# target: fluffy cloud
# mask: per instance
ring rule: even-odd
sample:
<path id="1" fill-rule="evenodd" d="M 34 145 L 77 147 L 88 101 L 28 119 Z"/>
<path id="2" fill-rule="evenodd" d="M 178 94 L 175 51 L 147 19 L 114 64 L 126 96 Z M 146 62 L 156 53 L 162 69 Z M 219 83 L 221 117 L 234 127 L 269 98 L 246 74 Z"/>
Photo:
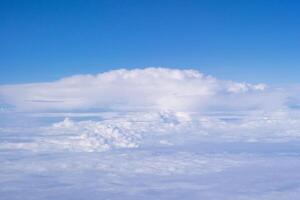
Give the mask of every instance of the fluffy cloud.
<path id="1" fill-rule="evenodd" d="M 16 108 L 17 110 L 28 111 L 58 111 L 123 110 L 137 111 L 138 110 L 160 110 L 164 109 L 182 111 L 194 111 L 212 109 L 247 109 L 277 107 L 282 106 L 284 99 L 274 91 L 270 92 L 263 83 L 255 85 L 246 83 L 219 80 L 213 77 L 204 75 L 196 70 L 183 70 L 163 68 L 147 68 L 130 70 L 120 69 L 94 75 L 78 75 L 61 79 L 53 82 L 12 85 L 6 85 L 0 86 L 0 99 L 5 103 Z M 277 99 L 270 103 L 269 99 Z"/>
<path id="2" fill-rule="evenodd" d="M 79 75 L 62 79 L 56 82 L 0 86 L 0 172 L 0 185 L 5 199 L 32 199 L 32 192 L 39 199 L 57 194 L 57 198 L 67 199 L 75 195 L 84 198 L 91 195 L 98 196 L 102 199 L 113 198 L 132 199 L 133 195 L 139 199 L 151 199 L 155 198 L 172 199 L 183 196 L 193 199 L 297 199 L 300 193 L 299 171 L 300 109 L 299 88 L 276 88 L 259 84 L 255 85 L 247 83 L 219 80 L 194 70 L 179 70 L 160 68 L 149 68 L 132 70 L 119 70 L 93 75 Z M 29 181 L 33 186 L 28 188 Z M 79 193 L 73 193 L 81 188 Z M 113 112 L 100 112 L 109 110 Z"/>
<path id="3" fill-rule="evenodd" d="M 223 115 L 204 115 L 197 113 L 162 111 L 160 112 L 144 112 L 140 113 L 136 112 L 116 115 L 107 119 L 87 120 L 66 118 L 60 122 L 54 123 L 46 127 L 31 127 L 29 130 L 23 127 L 18 129 L 14 128 L 14 131 L 9 133 L 21 132 L 31 139 L 16 141 L 6 141 L 0 142 L 0 149 L 22 149 L 34 151 L 69 151 L 84 152 L 105 151 L 115 149 L 134 148 L 152 146 L 174 146 L 193 143 L 210 142 L 224 143 L 229 142 L 244 142 L 248 143 L 259 142 L 279 142 L 300 141 L 300 118 L 299 113 L 292 113 L 284 111 L 280 111 L 268 113 L 257 112 L 249 113 L 243 116 Z M 6 129 L 0 130 L 0 133 L 6 134 L 10 131 Z M 16 138 L 20 139 L 20 135 Z"/>

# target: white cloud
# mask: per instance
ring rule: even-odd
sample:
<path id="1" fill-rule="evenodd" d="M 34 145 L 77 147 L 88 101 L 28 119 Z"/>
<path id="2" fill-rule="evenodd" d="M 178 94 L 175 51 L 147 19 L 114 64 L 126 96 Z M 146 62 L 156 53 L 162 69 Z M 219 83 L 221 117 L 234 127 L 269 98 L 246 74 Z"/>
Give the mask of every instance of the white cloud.
<path id="1" fill-rule="evenodd" d="M 300 193 L 299 160 L 300 122 L 300 106 L 299 90 L 295 88 L 273 88 L 260 83 L 256 85 L 216 79 L 194 70 L 179 70 L 160 68 L 150 68 L 131 70 L 119 70 L 93 75 L 79 75 L 62 79 L 56 82 L 0 86 L 0 172 L 0 182 L 4 199 L 32 199 L 32 192 L 38 199 L 56 196 L 58 200 L 75 197 L 97 196 L 102 199 L 130 199 L 134 196 L 138 199 L 174 199 L 184 196 L 190 199 L 297 199 Z M 110 112 L 101 112 L 106 110 L 113 110 Z M 32 186 L 28 187 L 29 181 Z"/>
<path id="2" fill-rule="evenodd" d="M 272 98 L 275 94 L 269 92 L 264 84 L 253 85 L 248 83 L 241 83 L 219 80 L 210 76 L 206 76 L 195 70 L 183 70 L 163 68 L 147 68 L 130 70 L 120 69 L 94 75 L 78 75 L 61 79 L 53 82 L 12 85 L 6 85 L 0 86 L 0 99 L 8 104 L 14 106 L 17 110 L 28 111 L 41 111 L 108 110 L 128 110 L 132 111 L 141 110 L 156 110 L 167 109 L 183 111 L 192 110 L 203 110 L 213 107 L 236 108 L 240 109 L 259 108 L 263 106 L 269 107 L 273 106 L 277 107 L 282 105 L 282 99 L 275 97 L 280 102 L 266 103 L 265 99 Z"/>
<path id="3" fill-rule="evenodd" d="M 206 76 L 195 70 L 181 70 L 162 68 L 148 68 L 131 70 L 121 69 L 95 75 L 80 75 L 64 78 L 56 82 L 0 86 L 0 97 L 3 107 L 3 119 L 5 112 L 9 116 L 8 110 L 14 107 L 18 111 L 35 112 L 33 117 L 70 117 L 76 119 L 66 119 L 45 129 L 32 129 L 27 132 L 44 132 L 47 136 L 47 140 L 36 138 L 30 143 L 6 143 L 2 148 L 17 148 L 32 150 L 37 149 L 59 149 L 75 151 L 103 151 L 115 148 L 135 148 L 148 142 L 149 136 L 153 136 L 153 142 L 158 145 L 169 144 L 177 145 L 177 141 L 170 141 L 162 135 L 188 134 L 190 138 L 195 134 L 197 140 L 255 141 L 298 140 L 300 127 L 299 116 L 293 114 L 293 110 L 298 106 L 299 99 L 295 93 L 295 89 L 291 90 L 286 88 L 272 88 L 263 84 L 253 84 L 219 80 L 210 76 Z M 22 116 L 17 118 L 21 121 L 17 124 L 24 124 Z M 93 117 L 93 120 L 86 120 L 87 117 Z M 114 112 L 103 112 L 111 109 Z M 80 116 L 80 121 L 75 118 Z M 9 129 L 3 129 L 5 133 Z M 189 137 L 185 136 L 181 140 Z"/>
<path id="4" fill-rule="evenodd" d="M 246 115 L 235 116 L 215 114 L 210 116 L 197 113 L 163 111 L 165 112 L 159 112 L 127 113 L 107 119 L 89 120 L 77 120 L 66 118 L 64 120 L 42 128 L 34 128 L 27 131 L 23 128 L 21 132 L 30 135 L 31 131 L 39 135 L 32 135 L 29 141 L 9 142 L 4 141 L 0 146 L 0 149 L 24 149 L 34 151 L 63 151 L 92 152 L 105 151 L 113 149 L 135 148 L 151 146 L 164 146 L 186 144 L 198 142 L 247 142 L 277 142 L 300 141 L 300 118 L 299 113 L 292 113 L 284 111 L 280 111 L 268 113 L 260 112 L 253 112 Z M 0 132 L 7 133 L 9 131 L 0 129 Z M 43 133 L 43 137 L 40 137 L 40 133 Z M 20 133 L 20 128 L 16 130 Z"/>

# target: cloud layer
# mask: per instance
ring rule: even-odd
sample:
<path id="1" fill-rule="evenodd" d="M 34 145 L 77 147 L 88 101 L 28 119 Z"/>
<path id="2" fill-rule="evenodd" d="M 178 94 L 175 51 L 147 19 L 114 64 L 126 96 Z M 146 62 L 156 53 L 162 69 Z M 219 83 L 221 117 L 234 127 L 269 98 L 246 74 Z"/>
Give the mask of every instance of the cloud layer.
<path id="1" fill-rule="evenodd" d="M 20 149 L 34 151 L 59 151 L 92 152 L 100 152 L 114 149 L 135 148 L 151 146 L 174 146 L 186 144 L 187 145 L 196 143 L 211 142 L 223 143 L 230 142 L 258 143 L 262 142 L 271 143 L 296 141 L 300 141 L 300 117 L 299 113 L 292 114 L 287 112 L 258 113 L 254 113 L 243 116 L 223 116 L 219 115 L 205 116 L 197 114 L 190 114 L 183 112 L 165 112 L 127 113 L 107 119 L 87 120 L 79 120 L 66 118 L 59 122 L 54 123 L 46 127 L 34 127 L 28 130 L 26 128 L 18 129 L 13 132 L 4 129 L 0 130 L 0 134 L 8 134 L 8 138 L 0 142 L 0 149 Z M 11 139 L 16 131 L 23 134 Z M 26 140 L 21 140 L 25 133 Z"/>
<path id="2" fill-rule="evenodd" d="M 42 83 L 0 86 L 0 172 L 0 195 L 5 199 L 70 199 L 79 198 L 84 199 L 88 196 L 96 196 L 102 199 L 173 199 L 185 197 L 189 199 L 281 199 L 297 199 L 300 193 L 299 169 L 300 141 L 300 99 L 296 88 L 276 88 L 259 84 L 241 83 L 216 79 L 194 70 L 180 70 L 160 68 L 148 68 L 132 70 L 117 70 L 95 75 L 78 75 L 47 83 Z"/>
<path id="3" fill-rule="evenodd" d="M 78 75 L 61 79 L 53 82 L 28 84 L 10 85 L 6 85 L 0 86 L 0 100 L 7 105 L 14 106 L 17 110 L 28 111 L 54 111 L 79 110 L 83 111 L 92 110 L 128 110 L 132 111 L 141 110 L 157 110 L 166 109 L 184 111 L 199 110 L 222 107 L 225 108 L 241 108 L 245 109 L 263 107 L 261 106 L 270 107 L 270 102 L 266 103 L 266 99 L 271 98 L 273 94 L 269 93 L 264 84 L 259 84 L 255 85 L 246 83 L 219 80 L 210 76 L 206 76 L 195 70 L 183 70 L 163 68 L 147 68 L 130 70 L 120 69 L 94 75 Z M 281 99 L 277 97 L 271 106 L 277 106 L 282 104 Z M 235 101 L 238 97 L 239 101 Z"/>

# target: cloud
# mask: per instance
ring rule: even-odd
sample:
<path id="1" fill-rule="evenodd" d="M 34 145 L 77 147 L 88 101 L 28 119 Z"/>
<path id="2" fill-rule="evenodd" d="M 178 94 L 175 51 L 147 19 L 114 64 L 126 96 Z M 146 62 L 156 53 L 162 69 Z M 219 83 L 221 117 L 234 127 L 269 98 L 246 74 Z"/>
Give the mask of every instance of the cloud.
<path id="1" fill-rule="evenodd" d="M 247 113 L 247 115 L 234 116 L 214 114 L 215 115 L 204 115 L 197 113 L 176 112 L 166 111 L 158 112 L 139 112 L 121 114 L 105 119 L 92 120 L 74 119 L 66 118 L 59 122 L 54 123 L 46 127 L 33 127 L 26 131 L 26 128 L 22 128 L 22 133 L 29 132 L 39 133 L 38 135 L 31 135 L 32 139 L 26 141 L 22 140 L 18 142 L 8 142 L 4 141 L 1 145 L 0 149 L 22 149 L 34 151 L 55 151 L 100 152 L 114 149 L 135 148 L 151 146 L 153 148 L 156 146 L 173 146 L 193 143 L 212 142 L 222 143 L 231 142 L 240 142 L 249 143 L 260 142 L 271 143 L 295 141 L 300 141 L 300 118 L 299 113 L 292 113 L 284 111 L 280 111 L 268 113 L 260 112 Z M 0 130 L 0 131 L 7 134 L 9 130 Z M 44 137 L 39 137 L 41 132 Z"/>
<path id="2" fill-rule="evenodd" d="M 104 198 L 111 197 L 118 193 L 124 198 L 132 199 L 132 193 L 140 199 L 158 197 L 168 199 L 178 196 L 188 196 L 188 199 L 229 199 L 297 199 L 300 193 L 298 172 L 299 167 L 300 115 L 299 110 L 300 106 L 299 89 L 288 87 L 277 88 L 260 84 L 243 83 L 216 79 L 194 70 L 180 70 L 161 68 L 148 68 L 131 70 L 116 70 L 96 75 L 80 75 L 64 78 L 55 82 L 0 86 L 0 149 L 2 153 L 0 170 L 6 172 L 1 174 L 3 191 L 13 191 L 3 195 L 9 199 L 13 199 L 17 193 L 28 198 L 32 193 L 26 183 L 31 182 L 39 192 L 37 196 L 45 196 L 45 188 L 53 194 L 60 188 L 67 187 L 67 191 L 59 194 L 60 198 L 74 196 L 74 191 L 81 187 L 80 196 L 86 196 L 92 193 Z M 97 190 L 91 191 L 91 184 Z M 113 112 L 100 112 L 109 110 Z M 83 173 L 86 178 L 82 179 Z"/>
<path id="3" fill-rule="evenodd" d="M 253 84 L 219 80 L 213 77 L 205 75 L 195 70 L 185 70 L 162 68 L 146 68 L 129 70 L 123 69 L 111 71 L 94 75 L 78 75 L 64 78 L 55 82 L 9 85 L 4 85 L 0 86 L 0 99 L 7 104 L 12 106 L 21 111 L 59 111 L 126 110 L 132 111 L 147 110 L 166 110 L 189 111 L 195 111 L 211 109 L 247 109 L 272 108 L 282 106 L 284 100 L 280 95 L 274 91 L 270 92 L 266 85 L 262 84 Z M 267 99 L 275 99 L 271 104 Z"/>

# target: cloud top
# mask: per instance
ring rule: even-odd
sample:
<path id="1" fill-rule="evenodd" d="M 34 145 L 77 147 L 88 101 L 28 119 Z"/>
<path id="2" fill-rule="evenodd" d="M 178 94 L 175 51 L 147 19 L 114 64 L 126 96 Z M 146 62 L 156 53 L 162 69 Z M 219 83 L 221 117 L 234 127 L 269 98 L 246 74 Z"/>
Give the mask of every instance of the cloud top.
<path id="1" fill-rule="evenodd" d="M 94 75 L 76 75 L 52 82 L 27 84 L 9 85 L 0 86 L 0 98 L 5 103 L 15 107 L 17 110 L 28 111 L 71 111 L 78 110 L 82 111 L 93 110 L 127 110 L 131 111 L 144 110 L 166 110 L 189 111 L 202 110 L 211 107 L 225 107 L 250 108 L 262 106 L 263 102 L 262 99 L 266 93 L 266 86 L 262 84 L 253 85 L 253 84 L 219 80 L 213 77 L 205 75 L 195 70 L 184 70 L 164 68 L 146 68 L 129 70 L 123 69 L 111 71 Z M 230 102 L 236 98 L 241 99 L 241 102 Z M 250 101 L 246 100 L 252 96 L 256 96 Z"/>

